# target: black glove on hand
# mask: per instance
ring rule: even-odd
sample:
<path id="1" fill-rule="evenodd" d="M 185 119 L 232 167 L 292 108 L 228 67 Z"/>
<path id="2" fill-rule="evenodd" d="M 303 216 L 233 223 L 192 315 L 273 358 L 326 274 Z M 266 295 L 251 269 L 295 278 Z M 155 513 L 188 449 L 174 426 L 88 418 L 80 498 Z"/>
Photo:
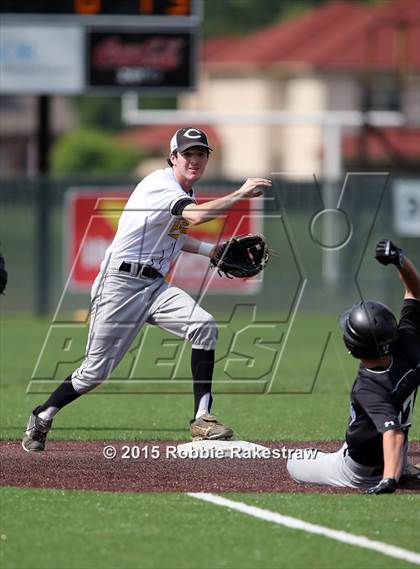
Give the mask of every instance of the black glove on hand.
<path id="1" fill-rule="evenodd" d="M 0 294 L 2 294 L 6 287 L 8 276 L 7 272 L 5 268 L 5 262 L 4 257 L 3 257 L 0 252 Z"/>
<path id="2" fill-rule="evenodd" d="M 364 494 L 377 494 L 390 493 L 394 493 L 397 487 L 397 481 L 393 478 L 384 478 L 375 486 L 368 489 Z"/>
<path id="3" fill-rule="evenodd" d="M 379 242 L 376 247 L 375 257 L 380 263 L 384 265 L 393 264 L 398 267 L 402 267 L 404 263 L 404 256 L 402 250 L 395 245 L 391 240 L 384 239 Z"/>
<path id="4" fill-rule="evenodd" d="M 228 240 L 221 243 L 215 248 L 210 260 L 211 266 L 217 267 L 220 277 L 222 272 L 229 278 L 247 278 L 255 276 L 264 269 L 272 253 L 268 248 L 265 238 L 262 234 L 257 233 L 255 234 L 246 234 L 237 236 L 233 236 Z"/>

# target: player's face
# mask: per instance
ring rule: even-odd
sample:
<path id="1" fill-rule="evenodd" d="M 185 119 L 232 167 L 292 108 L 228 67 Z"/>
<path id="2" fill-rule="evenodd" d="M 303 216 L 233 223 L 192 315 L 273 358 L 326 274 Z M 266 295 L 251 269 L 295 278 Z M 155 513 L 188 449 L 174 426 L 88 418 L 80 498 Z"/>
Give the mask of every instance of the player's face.
<path id="1" fill-rule="evenodd" d="M 208 151 L 200 147 L 192 147 L 182 152 L 172 156 L 173 168 L 176 177 L 184 189 L 188 189 L 197 181 L 201 178 L 204 173 L 208 160 Z"/>

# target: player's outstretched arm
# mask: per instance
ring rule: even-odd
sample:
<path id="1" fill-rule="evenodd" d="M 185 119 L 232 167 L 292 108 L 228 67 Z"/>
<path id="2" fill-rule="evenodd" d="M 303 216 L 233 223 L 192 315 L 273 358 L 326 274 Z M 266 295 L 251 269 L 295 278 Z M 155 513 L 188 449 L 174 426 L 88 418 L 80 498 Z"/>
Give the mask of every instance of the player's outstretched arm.
<path id="1" fill-rule="evenodd" d="M 403 466 L 403 450 L 405 439 L 404 433 L 399 428 L 386 431 L 383 435 L 384 470 L 383 475 L 384 478 L 393 478 L 399 481 Z"/>
<path id="2" fill-rule="evenodd" d="M 399 429 L 387 430 L 383 435 L 383 443 L 384 465 L 383 478 L 377 485 L 368 489 L 366 493 L 369 494 L 375 494 L 392 493 L 396 491 L 398 481 L 401 475 L 403 466 L 403 451 L 405 438 L 403 432 Z"/>
<path id="3" fill-rule="evenodd" d="M 420 275 L 413 263 L 404 255 L 403 251 L 399 248 L 390 240 L 384 239 L 377 243 L 375 257 L 381 264 L 386 265 L 392 264 L 396 266 L 403 284 L 405 290 L 404 297 L 406 299 L 415 299 L 420 300 Z"/>
<path id="4" fill-rule="evenodd" d="M 183 209 L 182 217 L 193 225 L 199 225 L 215 218 L 222 214 L 233 206 L 234 204 L 242 199 L 258 197 L 263 194 L 264 189 L 272 186 L 272 181 L 264 178 L 248 178 L 244 184 L 237 190 L 225 196 L 200 204 L 189 204 Z"/>
<path id="5" fill-rule="evenodd" d="M 407 258 L 406 258 L 403 266 L 399 270 L 400 277 L 404 286 L 405 290 L 404 298 L 409 299 L 415 299 L 420 300 L 420 275 L 413 263 Z"/>
<path id="6" fill-rule="evenodd" d="M 185 239 L 184 243 L 182 247 L 182 250 L 190 253 L 199 254 L 210 258 L 213 255 L 214 251 L 217 247 L 217 245 L 206 242 L 201 241 L 188 235 L 187 235 Z"/>

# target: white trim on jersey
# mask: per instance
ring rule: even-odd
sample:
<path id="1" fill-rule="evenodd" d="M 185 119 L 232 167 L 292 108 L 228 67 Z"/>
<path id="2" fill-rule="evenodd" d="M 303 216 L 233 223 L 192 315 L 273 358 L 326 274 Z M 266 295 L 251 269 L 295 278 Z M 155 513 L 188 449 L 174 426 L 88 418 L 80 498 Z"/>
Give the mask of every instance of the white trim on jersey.
<path id="1" fill-rule="evenodd" d="M 392 355 L 391 358 L 391 362 L 387 368 L 386 369 L 376 370 L 369 368 L 365 367 L 366 370 L 374 374 L 380 374 L 389 372 L 394 362 Z"/>

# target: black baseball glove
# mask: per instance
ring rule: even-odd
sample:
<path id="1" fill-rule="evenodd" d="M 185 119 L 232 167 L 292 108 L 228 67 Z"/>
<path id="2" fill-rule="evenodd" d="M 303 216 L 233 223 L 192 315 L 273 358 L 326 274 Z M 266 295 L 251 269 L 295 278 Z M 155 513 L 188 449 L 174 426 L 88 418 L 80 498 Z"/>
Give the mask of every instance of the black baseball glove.
<path id="1" fill-rule="evenodd" d="M 380 263 L 384 265 L 393 264 L 398 267 L 402 267 L 404 263 L 404 256 L 403 251 L 399 248 L 390 240 L 385 239 L 378 242 L 376 248 L 375 257 Z"/>
<path id="2" fill-rule="evenodd" d="M 222 243 L 218 246 L 210 260 L 211 265 L 217 268 L 220 276 L 222 272 L 229 278 L 247 278 L 255 276 L 264 269 L 270 257 L 270 255 L 265 238 L 262 234 L 246 234 L 244 235 L 234 236 L 229 240 Z"/>
<path id="3" fill-rule="evenodd" d="M 8 274 L 5 268 L 5 262 L 4 257 L 3 257 L 0 252 L 0 294 L 2 294 L 6 287 L 7 282 L 8 278 Z"/>
<path id="4" fill-rule="evenodd" d="M 383 478 L 377 485 L 368 489 L 364 494 L 377 494 L 390 493 L 394 493 L 397 487 L 397 481 L 393 478 Z"/>

